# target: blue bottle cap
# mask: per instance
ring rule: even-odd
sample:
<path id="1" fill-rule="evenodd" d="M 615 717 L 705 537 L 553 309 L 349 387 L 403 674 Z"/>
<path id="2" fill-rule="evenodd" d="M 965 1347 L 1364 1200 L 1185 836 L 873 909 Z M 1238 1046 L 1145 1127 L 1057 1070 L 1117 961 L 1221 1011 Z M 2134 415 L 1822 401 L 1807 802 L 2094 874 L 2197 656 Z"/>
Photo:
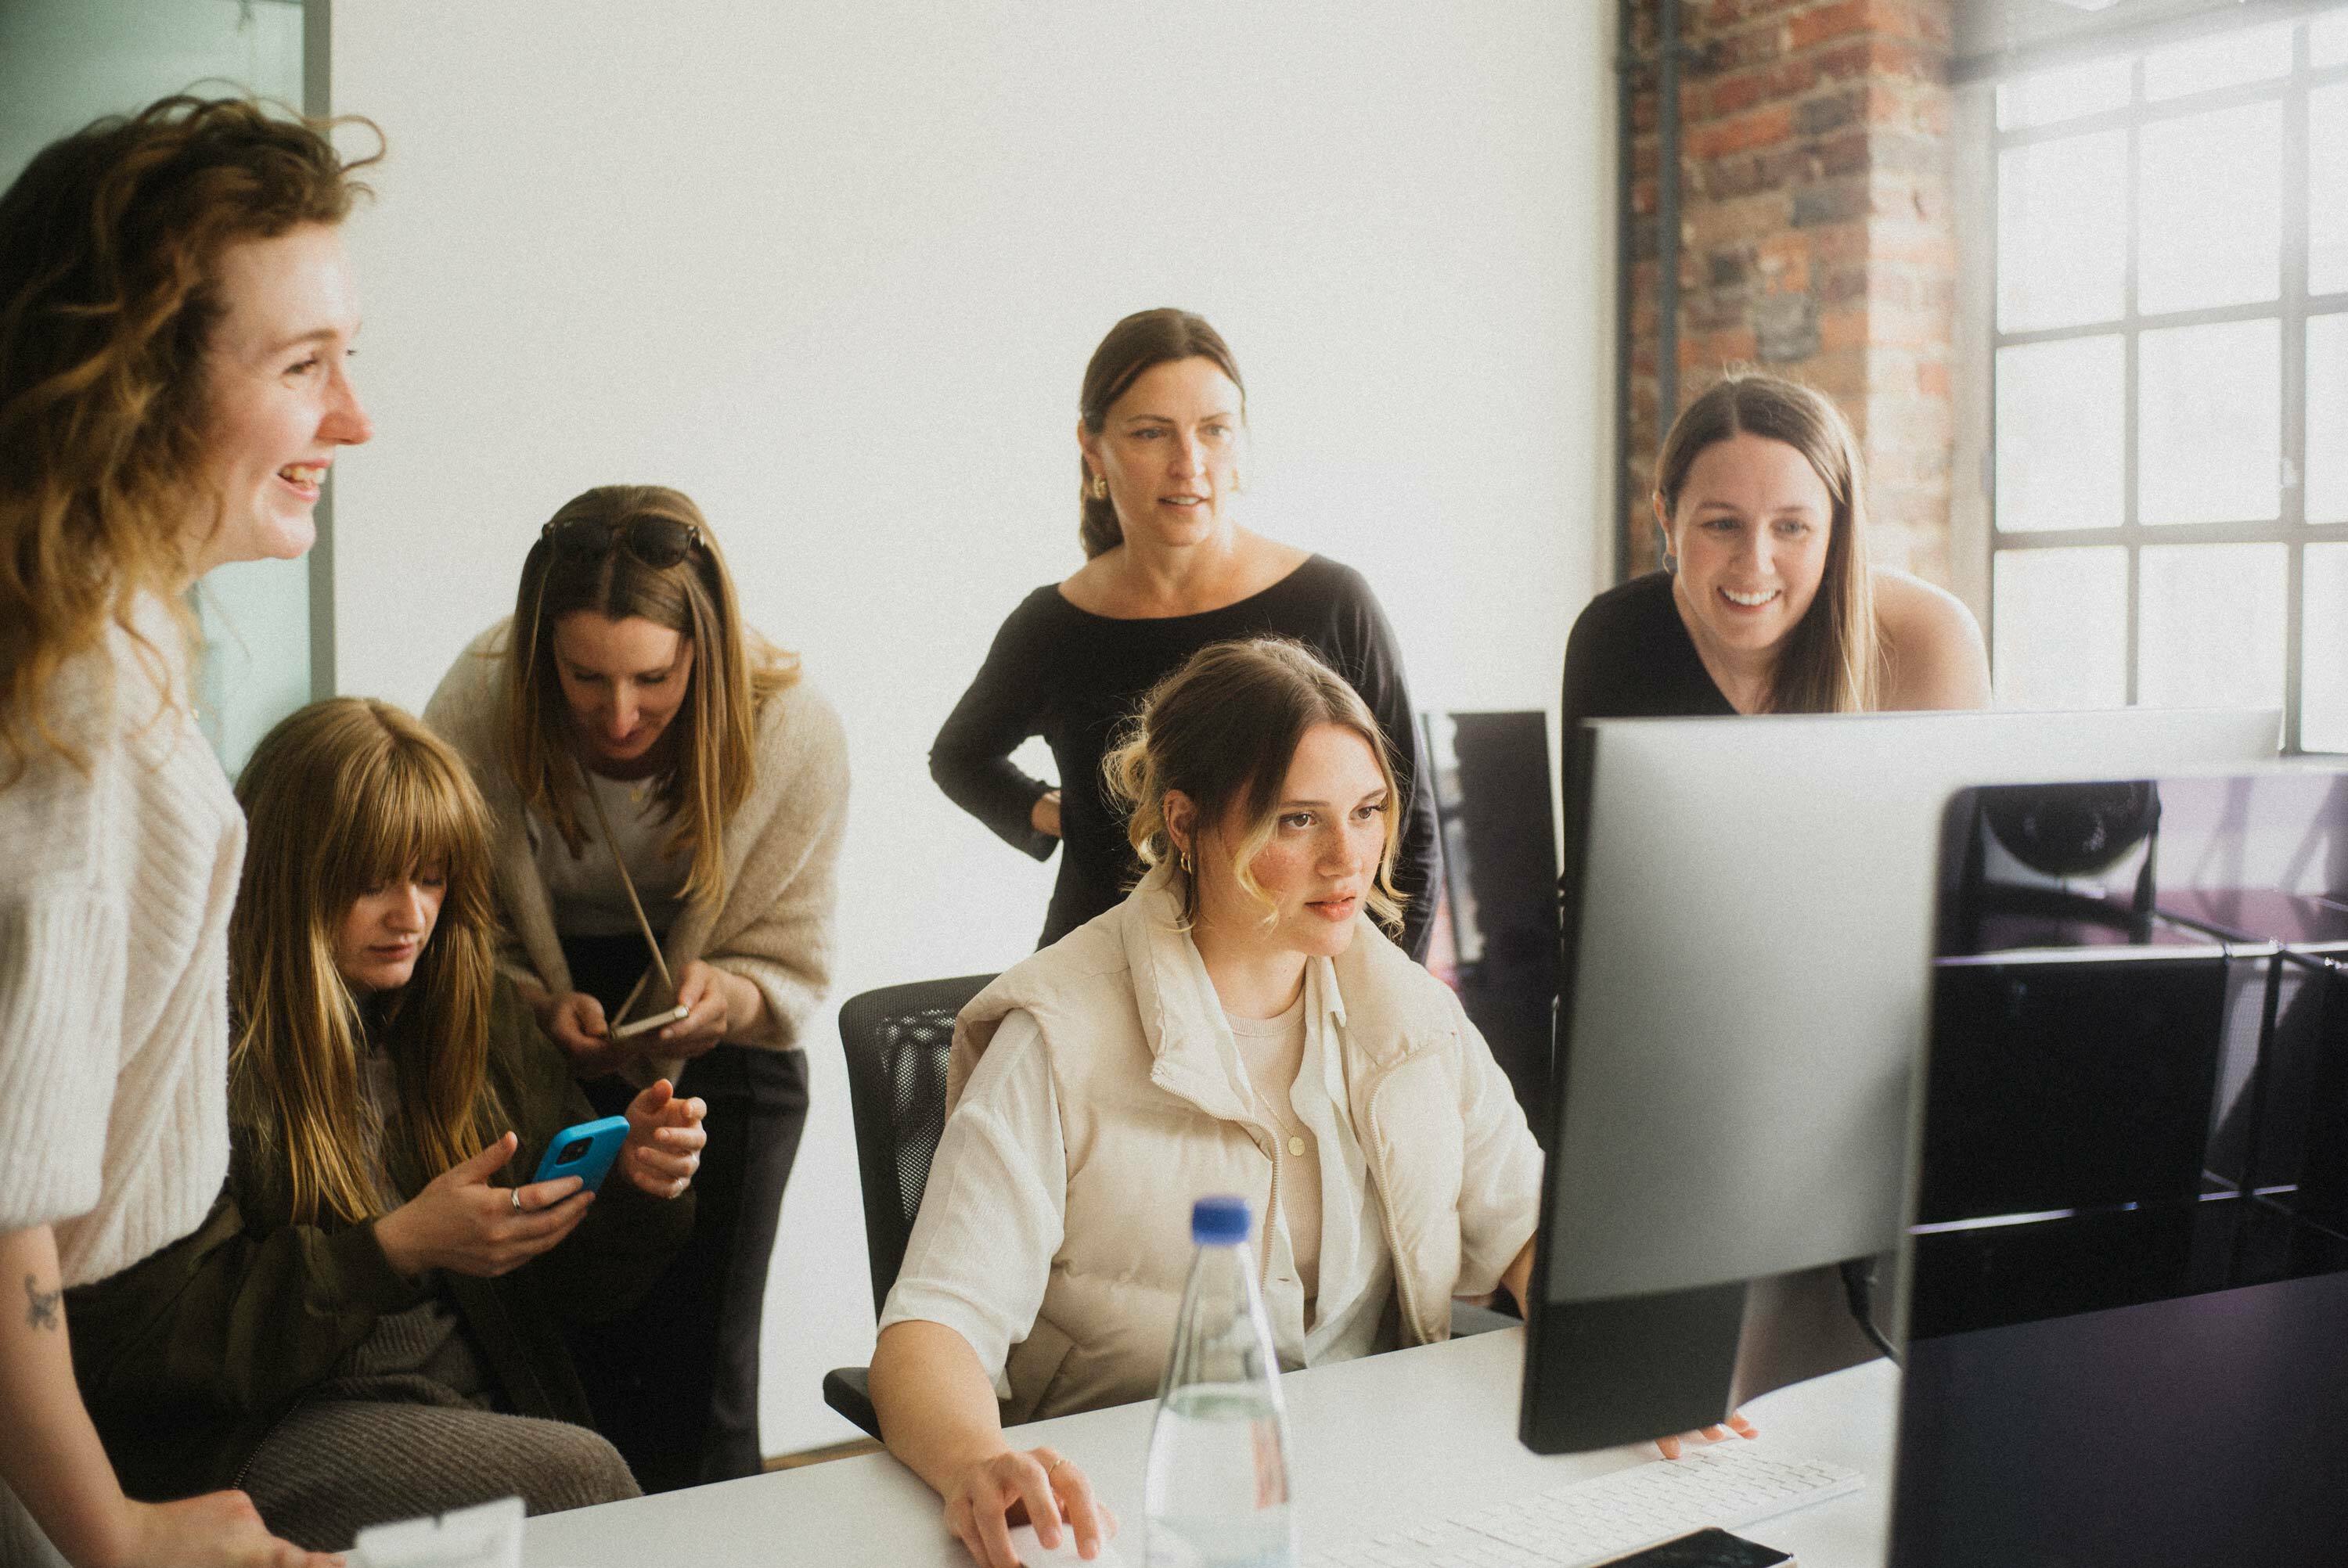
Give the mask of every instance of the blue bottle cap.
<path id="1" fill-rule="evenodd" d="M 1193 1241 L 1197 1245 L 1234 1245 L 1246 1242 L 1251 1232 L 1251 1217 L 1247 1201 L 1242 1197 L 1231 1195 L 1216 1195 L 1199 1198 L 1194 1204 L 1192 1218 Z"/>

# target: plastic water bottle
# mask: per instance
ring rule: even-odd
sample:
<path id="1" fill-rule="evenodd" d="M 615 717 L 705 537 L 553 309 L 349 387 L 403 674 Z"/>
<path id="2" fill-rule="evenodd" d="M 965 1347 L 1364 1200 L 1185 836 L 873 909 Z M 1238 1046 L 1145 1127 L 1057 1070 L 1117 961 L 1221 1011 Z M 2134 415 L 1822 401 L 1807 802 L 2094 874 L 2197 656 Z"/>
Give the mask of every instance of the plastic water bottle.
<path id="1" fill-rule="evenodd" d="M 1287 1441 L 1276 1358 L 1256 1276 L 1248 1203 L 1239 1197 L 1206 1197 L 1194 1204 L 1192 1231 L 1197 1248 L 1152 1428 L 1144 1493 L 1147 1568 L 1294 1568 L 1299 1554 L 1291 1515 Z"/>

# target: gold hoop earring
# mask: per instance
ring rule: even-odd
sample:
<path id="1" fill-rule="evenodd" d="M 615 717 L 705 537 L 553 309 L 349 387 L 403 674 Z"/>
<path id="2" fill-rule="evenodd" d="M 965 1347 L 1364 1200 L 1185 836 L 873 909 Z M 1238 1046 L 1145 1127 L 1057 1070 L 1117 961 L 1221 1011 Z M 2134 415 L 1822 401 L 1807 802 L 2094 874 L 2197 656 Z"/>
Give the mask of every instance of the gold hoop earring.
<path id="1" fill-rule="evenodd" d="M 1095 499 L 1107 499 L 1109 491 L 1104 476 L 1095 474 L 1087 493 Z"/>
<path id="2" fill-rule="evenodd" d="M 1189 852 L 1186 849 L 1178 849 L 1178 864 L 1185 876 L 1192 875 L 1192 863 Z"/>

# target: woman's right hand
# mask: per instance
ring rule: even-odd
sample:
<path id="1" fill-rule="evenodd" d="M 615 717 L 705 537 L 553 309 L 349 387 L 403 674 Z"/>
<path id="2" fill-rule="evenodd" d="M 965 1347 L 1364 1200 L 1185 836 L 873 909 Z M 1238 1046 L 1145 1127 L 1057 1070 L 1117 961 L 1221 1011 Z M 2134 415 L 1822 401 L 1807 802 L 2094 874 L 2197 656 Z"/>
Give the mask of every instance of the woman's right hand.
<path id="1" fill-rule="evenodd" d="M 122 1553 L 114 1561 L 123 1568 L 340 1568 L 345 1559 L 335 1554 L 309 1552 L 271 1536 L 246 1493 L 230 1490 L 165 1503 L 129 1502 L 130 1526 Z"/>
<path id="2" fill-rule="evenodd" d="M 519 1142 L 510 1131 L 484 1151 L 438 1176 L 412 1199 L 376 1223 L 376 1239 L 392 1265 L 409 1278 L 435 1267 L 476 1277 L 499 1277 L 556 1245 L 581 1222 L 593 1198 L 575 1174 L 511 1189 L 492 1185 L 489 1180 L 511 1159 Z"/>
<path id="3" fill-rule="evenodd" d="M 983 1568 L 1022 1568 L 1009 1536 L 1010 1524 L 1023 1521 L 1034 1524 L 1039 1543 L 1047 1551 L 1058 1548 L 1064 1522 L 1075 1532 L 1079 1558 L 1088 1561 L 1097 1556 L 1102 1543 L 1116 1535 L 1118 1524 L 1111 1510 L 1096 1499 L 1091 1483 L 1077 1466 L 1048 1447 L 1024 1450 L 1004 1450 L 965 1466 L 942 1496 L 947 1526 Z"/>
<path id="4" fill-rule="evenodd" d="M 629 1052 L 626 1045 L 611 1040 L 603 1005 L 592 995 L 576 990 L 549 997 L 539 1012 L 541 1030 L 568 1057 L 575 1078 L 599 1077 L 618 1068 Z"/>
<path id="5" fill-rule="evenodd" d="M 1031 825 L 1035 831 L 1054 838 L 1061 838 L 1061 791 L 1056 788 L 1046 791 L 1037 797 L 1031 807 Z"/>

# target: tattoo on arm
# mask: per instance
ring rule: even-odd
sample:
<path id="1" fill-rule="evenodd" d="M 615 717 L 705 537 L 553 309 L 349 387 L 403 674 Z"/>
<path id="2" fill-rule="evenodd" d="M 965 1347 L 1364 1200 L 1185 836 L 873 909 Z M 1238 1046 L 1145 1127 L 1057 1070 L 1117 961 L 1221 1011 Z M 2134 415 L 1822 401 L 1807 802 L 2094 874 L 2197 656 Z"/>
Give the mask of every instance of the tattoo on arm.
<path id="1" fill-rule="evenodd" d="M 32 1328 L 59 1328 L 62 1324 L 60 1310 L 62 1288 L 44 1291 L 39 1288 L 37 1276 L 29 1273 L 24 1278 L 28 1299 L 27 1324 Z"/>

